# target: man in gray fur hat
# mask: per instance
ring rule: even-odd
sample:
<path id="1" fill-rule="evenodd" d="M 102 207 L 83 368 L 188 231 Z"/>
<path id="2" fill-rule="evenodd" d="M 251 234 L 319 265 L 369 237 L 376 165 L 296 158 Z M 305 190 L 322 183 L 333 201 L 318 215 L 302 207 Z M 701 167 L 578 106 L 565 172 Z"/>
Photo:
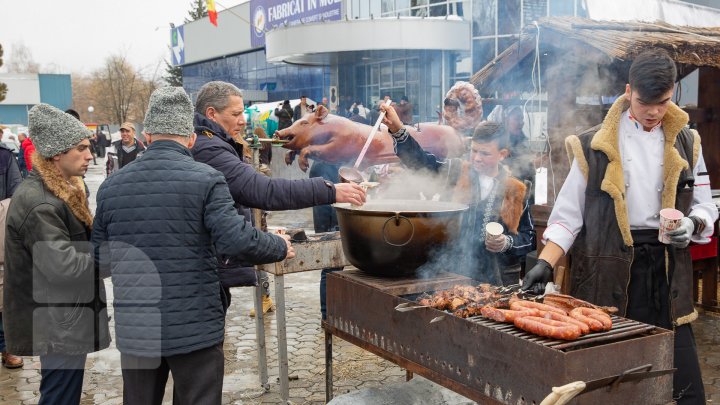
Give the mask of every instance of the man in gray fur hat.
<path id="1" fill-rule="evenodd" d="M 5 287 L 3 320 L 6 327 L 7 351 L 24 356 L 41 356 L 40 404 L 80 404 L 86 355 L 109 346 L 108 322 L 104 285 L 96 268 L 91 246 L 88 242 L 93 222 L 82 179 L 92 158 L 89 139 L 90 131 L 72 116 L 46 104 L 39 104 L 29 111 L 29 128 L 36 150 L 32 156 L 33 168 L 26 180 L 15 191 L 7 215 L 5 250 Z"/>
<path id="2" fill-rule="evenodd" d="M 173 374 L 174 386 L 173 402 L 180 404 L 221 404 L 224 361 L 222 344 L 224 339 L 224 314 L 216 254 L 240 256 L 254 263 L 271 263 L 295 256 L 288 237 L 259 232 L 237 212 L 223 174 L 207 165 L 194 161 L 190 150 L 196 138 L 193 132 L 193 105 L 183 88 L 167 87 L 155 90 L 151 96 L 144 123 L 148 147 L 143 155 L 106 180 L 98 190 L 96 219 L 91 240 L 98 247 L 101 266 L 109 265 L 114 288 L 115 327 L 117 347 L 120 351 L 124 388 L 124 404 L 161 404 L 169 373 Z M 143 213 L 141 218 L 129 206 L 141 208 Z"/>

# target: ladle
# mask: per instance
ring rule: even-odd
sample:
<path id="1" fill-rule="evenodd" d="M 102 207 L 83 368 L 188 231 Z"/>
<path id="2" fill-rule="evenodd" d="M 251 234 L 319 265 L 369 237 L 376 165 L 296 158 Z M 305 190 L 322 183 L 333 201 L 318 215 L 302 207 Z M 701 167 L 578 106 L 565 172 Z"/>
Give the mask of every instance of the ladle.
<path id="1" fill-rule="evenodd" d="M 339 174 L 341 181 L 346 182 L 359 183 L 367 181 L 358 169 L 367 151 L 385 116 L 385 111 L 381 111 L 379 116 L 368 137 L 353 167 L 343 166 L 339 168 Z M 390 106 L 392 101 L 389 98 L 385 103 L 386 106 Z"/>

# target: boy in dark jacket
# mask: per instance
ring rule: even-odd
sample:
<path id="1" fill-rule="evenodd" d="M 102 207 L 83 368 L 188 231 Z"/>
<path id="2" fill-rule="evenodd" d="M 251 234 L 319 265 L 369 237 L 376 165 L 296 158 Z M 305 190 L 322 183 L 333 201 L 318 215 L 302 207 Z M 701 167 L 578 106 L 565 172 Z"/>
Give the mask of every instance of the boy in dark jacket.
<path id="1" fill-rule="evenodd" d="M 452 246 L 455 250 L 452 256 L 463 259 L 454 270 L 479 281 L 499 285 L 516 284 L 519 280 L 520 259 L 534 249 L 535 232 L 529 210 L 525 184 L 510 175 L 505 167 L 500 163 L 508 153 L 507 139 L 501 125 L 493 122 L 483 122 L 475 128 L 471 145 L 470 162 L 455 158 L 438 161 L 435 156 L 423 150 L 420 146 L 406 131 L 393 107 L 382 105 L 381 109 L 388 112 L 384 120 L 396 146 L 396 152 L 401 161 L 412 169 L 429 169 L 447 179 L 448 193 L 451 200 L 470 205 L 463 217 L 460 239 Z M 503 231 L 501 235 L 495 236 L 485 233 L 488 222 L 496 222 L 502 225 Z"/>
<path id="2" fill-rule="evenodd" d="M 193 160 L 190 150 L 195 140 L 192 123 L 193 107 L 189 97 L 182 88 L 166 87 L 153 91 L 144 123 L 149 146 L 143 156 L 106 180 L 98 190 L 96 219 L 92 237 L 102 266 L 109 266 L 113 280 L 117 347 L 121 354 L 125 404 L 161 404 L 168 373 L 172 373 L 174 382 L 174 402 L 186 404 L 221 404 L 224 359 L 222 345 L 224 338 L 224 315 L 220 282 L 215 254 L 238 256 L 250 263 L 271 263 L 295 256 L 287 237 L 267 234 L 256 230 L 237 213 L 222 173 Z M 127 206 L 140 207 L 144 215 L 140 216 Z"/>

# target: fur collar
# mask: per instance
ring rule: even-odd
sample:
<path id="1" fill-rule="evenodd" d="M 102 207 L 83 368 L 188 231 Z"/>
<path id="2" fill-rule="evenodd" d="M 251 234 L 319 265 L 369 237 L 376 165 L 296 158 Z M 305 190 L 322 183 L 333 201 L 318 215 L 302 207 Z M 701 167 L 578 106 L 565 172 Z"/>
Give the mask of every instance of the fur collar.
<path id="1" fill-rule="evenodd" d="M 504 181 L 504 194 L 499 215 L 502 221 L 507 227 L 512 234 L 517 234 L 520 221 L 524 208 L 527 188 L 523 182 L 511 176 L 507 167 L 501 166 L 501 171 L 498 177 Z M 468 204 L 472 201 L 473 183 L 476 179 L 471 174 L 471 166 L 469 162 L 463 162 L 462 170 L 454 189 L 452 201 Z"/>
<path id="2" fill-rule="evenodd" d="M 615 212 L 625 245 L 631 246 L 633 242 L 628 219 L 624 176 L 618 141 L 620 120 L 623 112 L 629 108 L 629 102 L 623 94 L 613 105 L 607 114 L 600 129 L 593 137 L 591 144 L 592 149 L 605 153 L 609 160 L 605 175 L 601 184 L 601 189 L 609 194 L 614 199 Z M 682 158 L 674 146 L 679 133 L 688 121 L 688 115 L 671 101 L 662 123 L 665 138 L 664 153 L 664 165 L 662 201 L 662 208 L 671 208 L 675 206 L 676 186 L 681 172 L 689 167 L 688 162 Z"/>
<path id="3" fill-rule="evenodd" d="M 84 224 L 88 229 L 92 229 L 93 217 L 89 209 L 86 195 L 84 182 L 80 176 L 73 177 L 68 184 L 52 162 L 44 159 L 37 151 L 32 154 L 33 171 L 36 171 L 40 178 L 51 193 L 67 204 L 74 216 Z"/>

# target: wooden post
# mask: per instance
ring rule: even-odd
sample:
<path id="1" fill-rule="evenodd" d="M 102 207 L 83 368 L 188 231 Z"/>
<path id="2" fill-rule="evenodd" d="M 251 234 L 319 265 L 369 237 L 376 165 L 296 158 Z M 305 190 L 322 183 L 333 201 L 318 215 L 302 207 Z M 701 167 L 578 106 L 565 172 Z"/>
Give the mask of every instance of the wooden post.
<path id="1" fill-rule="evenodd" d="M 720 69 L 711 67 L 699 67 L 698 96 L 698 107 L 708 110 L 711 116 L 706 118 L 703 122 L 699 122 L 697 128 L 702 140 L 703 154 L 710 178 L 712 189 L 720 189 Z"/>

